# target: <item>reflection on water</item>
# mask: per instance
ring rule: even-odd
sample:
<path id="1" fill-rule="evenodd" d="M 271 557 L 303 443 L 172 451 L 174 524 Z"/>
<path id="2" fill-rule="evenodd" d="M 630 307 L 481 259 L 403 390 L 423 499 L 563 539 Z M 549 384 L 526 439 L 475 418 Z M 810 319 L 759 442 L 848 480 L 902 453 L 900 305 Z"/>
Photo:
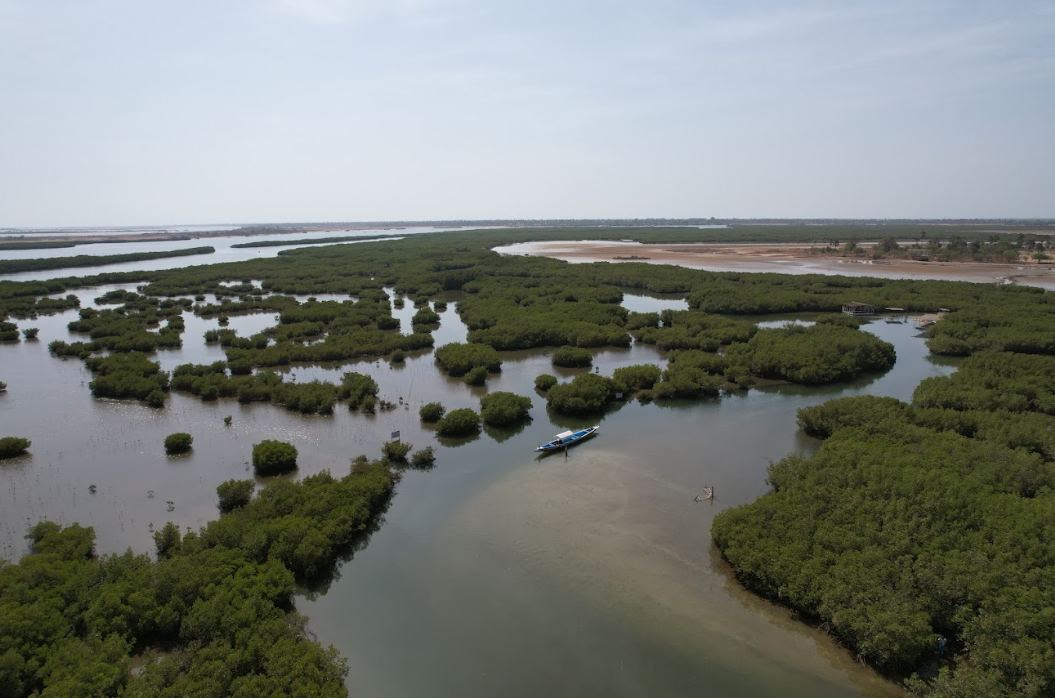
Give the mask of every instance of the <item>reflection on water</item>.
<path id="1" fill-rule="evenodd" d="M 689 310 L 689 305 L 683 294 L 662 294 L 642 292 L 636 289 L 633 293 L 624 292 L 622 306 L 633 312 L 661 312 L 666 309 L 675 310 Z"/>
<path id="2" fill-rule="evenodd" d="M 31 455 L 0 466 L 0 553 L 10 560 L 25 551 L 25 527 L 41 518 L 94 525 L 100 552 L 152 550 L 151 530 L 170 520 L 194 528 L 216 517 L 215 487 L 227 479 L 252 477 L 248 462 L 252 444 L 268 437 L 290 441 L 299 448 L 301 476 L 327 469 L 342 474 L 357 453 L 377 454 L 391 431 L 400 430 L 404 441 L 437 447 L 437 466 L 429 472 L 408 471 L 381 528 L 319 594 L 297 601 L 321 640 L 335 645 L 350 662 L 349 684 L 356 696 L 493 695 L 851 696 L 888 690 L 817 634 L 789 621 L 786 614 L 739 592 L 713 554 L 708 531 L 715 513 L 763 494 L 768 462 L 816 445 L 795 428 L 795 410 L 840 395 L 870 393 L 908 399 L 919 380 L 955 369 L 928 359 L 913 326 L 872 323 L 864 328 L 897 345 L 898 362 L 891 372 L 824 390 L 784 385 L 708 401 L 618 405 L 601 418 L 557 419 L 532 387 L 537 374 L 552 373 L 567 379 L 590 369 L 555 371 L 549 349 L 506 353 L 502 372 L 477 389 L 439 372 L 431 352 L 415 352 L 397 367 L 383 360 L 288 368 L 289 380 L 336 379 L 348 369 L 371 374 L 395 409 L 367 416 L 340 408 L 331 416 L 301 416 L 274 406 L 171 395 L 167 408 L 155 411 L 136 403 L 93 399 L 86 386 L 91 377 L 80 361 L 53 359 L 45 348 L 52 339 L 76 340 L 65 327 L 76 311 L 31 322 L 40 328 L 39 340 L 0 346 L 1 379 L 10 385 L 0 402 L 4 432 L 32 439 Z M 441 442 L 419 421 L 417 411 L 426 402 L 478 409 L 480 396 L 497 389 L 532 397 L 531 421 L 514 430 L 491 430 L 458 445 Z M 201 335 L 217 322 L 185 315 L 184 349 L 159 355 L 165 367 L 224 358 L 219 347 L 205 345 Z M 564 454 L 538 461 L 532 449 L 565 428 L 600 422 L 600 436 Z M 595 351 L 595 364 L 603 375 L 622 365 L 666 361 L 654 347 L 636 344 L 628 348 Z M 465 339 L 452 296 L 437 331 L 437 345 Z M 189 431 L 195 439 L 191 454 L 177 459 L 165 456 L 161 440 L 172 431 Z M 231 327 L 246 336 L 274 323 L 274 314 L 231 316 Z M 415 310 L 409 302 L 396 314 L 406 332 Z M 713 502 L 692 501 L 705 484 L 716 488 Z M 81 290 L 86 304 L 110 288 Z"/>

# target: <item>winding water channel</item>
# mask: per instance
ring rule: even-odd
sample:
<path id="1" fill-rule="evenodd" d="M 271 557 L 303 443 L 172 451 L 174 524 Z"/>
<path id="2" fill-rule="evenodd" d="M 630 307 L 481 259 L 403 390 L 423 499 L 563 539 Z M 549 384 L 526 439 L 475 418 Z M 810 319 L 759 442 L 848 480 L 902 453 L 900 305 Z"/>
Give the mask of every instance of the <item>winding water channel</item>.
<path id="1" fill-rule="evenodd" d="M 375 457 L 393 430 L 417 447 L 434 445 L 439 455 L 434 470 L 407 472 L 378 531 L 321 587 L 305 590 L 297 605 L 322 643 L 333 644 L 348 660 L 351 693 L 365 698 L 508 695 L 786 697 L 893 695 L 897 690 L 857 664 L 823 635 L 792 620 L 788 613 L 741 591 L 711 547 L 709 527 L 717 511 L 753 500 L 765 491 L 766 465 L 790 452 L 809 452 L 818 445 L 795 428 L 795 410 L 841 395 L 872 394 L 908 399 L 919 380 L 955 370 L 949 363 L 932 361 L 911 323 L 872 322 L 865 329 L 896 345 L 898 360 L 891 372 L 852 383 L 820 389 L 789 386 L 756 389 L 719 399 L 645 405 L 629 402 L 589 421 L 550 416 L 532 384 L 540 372 L 568 378 L 584 370 L 553 369 L 548 351 L 507 352 L 502 373 L 475 389 L 438 371 L 431 352 L 411 355 L 402 367 L 376 361 L 289 369 L 295 380 L 334 379 L 347 369 L 372 374 L 396 409 L 370 416 L 339 409 L 331 416 L 300 416 L 271 405 L 212 402 L 174 393 L 163 411 L 131 402 L 93 399 L 88 391 L 89 373 L 82 362 L 49 357 L 48 341 L 73 338 L 66 328 L 75 311 L 20 324 L 40 327 L 39 339 L 0 346 L 0 378 L 10 386 L 0 397 L 0 431 L 32 439 L 31 454 L 0 465 L 0 558 L 16 559 L 25 551 L 25 528 L 41 518 L 95 526 L 99 552 L 152 551 L 151 530 L 169 521 L 194 528 L 217 516 L 215 486 L 228 479 L 250 477 L 250 445 L 267 437 L 290 441 L 300 449 L 300 477 L 326 469 L 343 473 L 360 452 Z M 478 409 L 480 396 L 493 389 L 533 396 L 532 422 L 517 430 L 489 430 L 467 442 L 442 442 L 418 421 L 418 407 L 428 402 Z M 164 368 L 223 359 L 220 348 L 203 344 L 202 334 L 217 323 L 185 314 L 184 349 L 159 353 Z M 531 449 L 556 431 L 599 422 L 600 436 L 567 454 L 538 459 Z M 618 366 L 666 360 L 653 346 L 596 352 L 595 366 L 607 376 Z M 459 295 L 450 294 L 435 344 L 464 341 L 465 328 L 453 309 Z M 189 431 L 196 439 L 190 455 L 166 457 L 161 440 L 174 431 Z M 628 295 L 623 303 L 636 311 L 685 306 L 679 299 Z M 230 327 L 245 335 L 274 323 L 273 314 L 232 317 Z M 78 290 L 84 306 L 112 287 Z M 716 488 L 714 501 L 693 501 L 705 484 Z M 407 330 L 415 308 L 409 303 L 396 313 Z"/>

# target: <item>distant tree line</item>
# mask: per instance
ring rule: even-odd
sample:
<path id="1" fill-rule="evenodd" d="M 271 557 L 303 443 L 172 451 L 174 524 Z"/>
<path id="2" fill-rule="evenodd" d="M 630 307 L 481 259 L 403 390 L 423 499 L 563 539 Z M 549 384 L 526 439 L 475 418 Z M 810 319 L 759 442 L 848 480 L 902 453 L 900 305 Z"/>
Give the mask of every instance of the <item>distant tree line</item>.
<path id="1" fill-rule="evenodd" d="M 16 260 L 0 260 L 0 274 L 73 268 L 89 267 L 157 259 L 207 254 L 215 253 L 215 248 L 208 246 L 158 252 L 148 252 L 108 255 L 82 255 Z"/>

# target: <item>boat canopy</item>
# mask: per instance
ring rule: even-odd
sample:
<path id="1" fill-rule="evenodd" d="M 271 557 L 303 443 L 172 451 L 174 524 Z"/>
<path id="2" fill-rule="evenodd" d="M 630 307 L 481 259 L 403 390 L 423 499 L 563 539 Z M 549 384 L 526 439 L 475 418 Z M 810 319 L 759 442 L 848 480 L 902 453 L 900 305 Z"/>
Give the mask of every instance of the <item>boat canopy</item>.
<path id="1" fill-rule="evenodd" d="M 566 431 L 556 435 L 556 440 L 564 441 L 573 436 L 576 433 L 572 431 Z"/>

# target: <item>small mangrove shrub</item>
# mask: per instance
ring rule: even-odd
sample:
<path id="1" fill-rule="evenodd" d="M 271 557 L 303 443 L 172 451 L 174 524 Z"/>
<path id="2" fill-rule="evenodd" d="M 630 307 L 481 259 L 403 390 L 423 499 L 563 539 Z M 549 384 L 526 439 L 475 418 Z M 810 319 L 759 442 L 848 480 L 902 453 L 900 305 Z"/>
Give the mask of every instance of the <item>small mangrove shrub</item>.
<path id="1" fill-rule="evenodd" d="M 31 441 L 25 438 L 9 436 L 0 438 L 0 459 L 11 458 L 25 453 L 31 445 Z"/>
<path id="2" fill-rule="evenodd" d="M 552 359 L 553 366 L 576 368 L 590 366 L 592 363 L 593 355 L 587 350 L 582 348 L 569 346 L 563 346 L 554 352 Z"/>
<path id="3" fill-rule="evenodd" d="M 230 479 L 217 487 L 218 505 L 221 512 L 226 513 L 246 505 L 251 501 L 256 483 L 252 480 L 242 480 Z"/>
<path id="4" fill-rule="evenodd" d="M 438 402 L 432 402 L 426 404 L 420 408 L 419 413 L 421 421 L 428 423 L 434 423 L 439 421 L 444 415 L 446 410 L 442 404 Z"/>
<path id="5" fill-rule="evenodd" d="M 497 372 L 501 370 L 502 360 L 497 350 L 488 345 L 469 343 L 453 343 L 442 346 L 435 351 L 435 359 L 445 371 L 452 377 L 460 377 L 466 374 L 475 367 L 482 366 L 490 372 Z"/>
<path id="6" fill-rule="evenodd" d="M 407 455 L 413 447 L 412 444 L 396 441 L 389 441 L 384 444 L 382 448 L 382 454 L 391 461 L 404 462 L 407 460 Z"/>
<path id="7" fill-rule="evenodd" d="M 172 455 L 185 453 L 192 449 L 193 438 L 189 433 L 181 432 L 177 432 L 169 435 L 164 439 L 164 446 L 166 453 Z"/>
<path id="8" fill-rule="evenodd" d="M 488 372 L 486 368 L 482 366 L 477 366 L 472 369 L 466 374 L 464 379 L 465 383 L 471 386 L 481 386 L 485 384 L 488 376 Z"/>
<path id="9" fill-rule="evenodd" d="M 482 421 L 489 426 L 511 426 L 528 418 L 528 412 L 532 406 L 531 399 L 509 392 L 499 391 L 488 394 L 481 399 L 481 413 Z"/>
<path id="10" fill-rule="evenodd" d="M 534 384 L 536 389 L 542 392 L 546 392 L 555 385 L 557 384 L 558 380 L 555 376 L 548 374 L 541 374 L 535 378 Z"/>
<path id="11" fill-rule="evenodd" d="M 273 475 L 285 473 L 296 469 L 298 452 L 295 446 L 286 442 L 274 440 L 265 440 L 253 446 L 252 453 L 252 463 L 255 470 L 259 475 Z"/>
<path id="12" fill-rule="evenodd" d="M 480 416 L 470 408 L 461 408 L 453 410 L 441 419 L 437 425 L 437 434 L 446 437 L 458 437 L 478 434 L 480 430 Z"/>
<path id="13" fill-rule="evenodd" d="M 411 457 L 411 464 L 416 467 L 426 467 L 432 465 L 435 461 L 435 453 L 433 448 L 430 446 L 413 453 Z"/>

